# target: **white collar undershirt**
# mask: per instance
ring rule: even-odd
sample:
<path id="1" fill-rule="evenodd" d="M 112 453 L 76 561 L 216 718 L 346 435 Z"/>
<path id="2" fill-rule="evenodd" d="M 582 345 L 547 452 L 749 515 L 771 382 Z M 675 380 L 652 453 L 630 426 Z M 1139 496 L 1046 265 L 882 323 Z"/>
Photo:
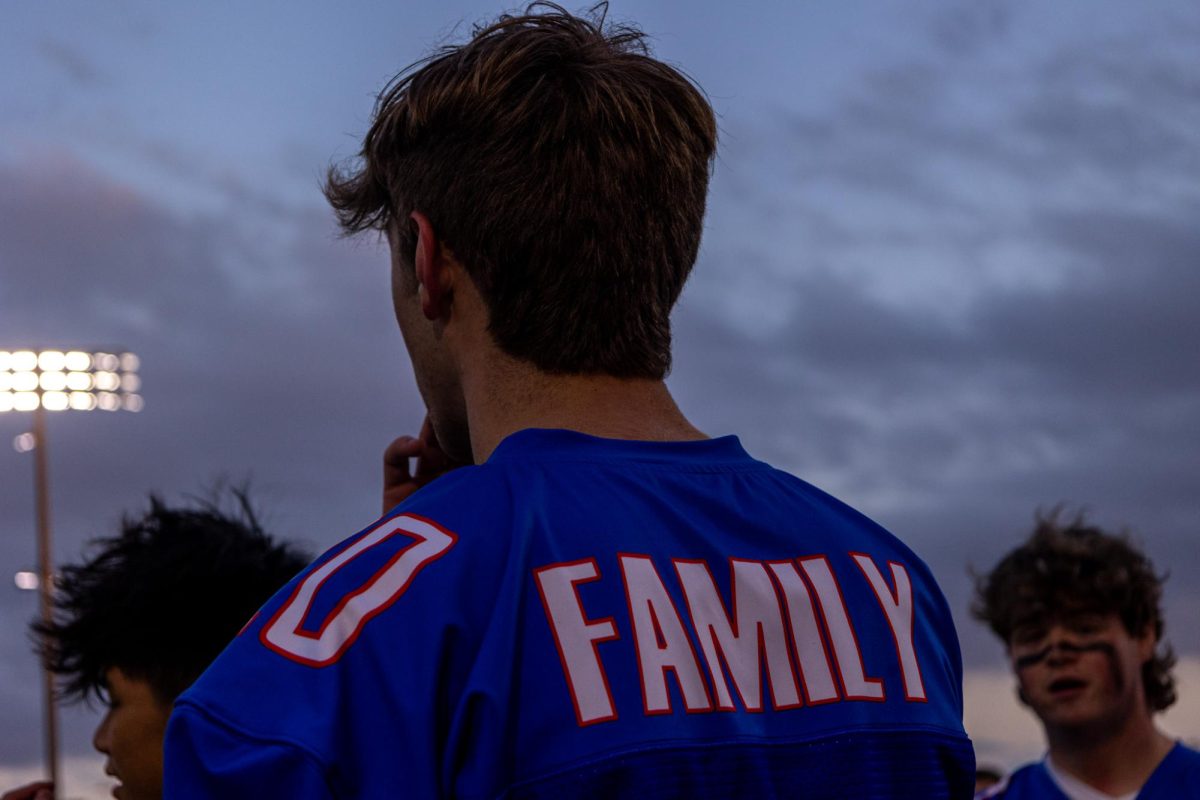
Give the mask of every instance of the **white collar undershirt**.
<path id="1" fill-rule="evenodd" d="M 1070 800 L 1135 800 L 1140 789 L 1121 795 L 1111 795 L 1098 790 L 1055 767 L 1048 754 L 1043 761 L 1043 765 L 1054 783 Z"/>

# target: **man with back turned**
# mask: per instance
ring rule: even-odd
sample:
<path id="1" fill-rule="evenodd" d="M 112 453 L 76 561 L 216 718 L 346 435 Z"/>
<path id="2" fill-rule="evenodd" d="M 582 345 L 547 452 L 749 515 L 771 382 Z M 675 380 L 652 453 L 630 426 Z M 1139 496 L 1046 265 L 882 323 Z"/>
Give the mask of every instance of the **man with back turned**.
<path id="1" fill-rule="evenodd" d="M 926 565 L 895 537 L 828 495 L 747 455 L 735 437 L 709 438 L 686 419 L 663 383 L 671 360 L 669 315 L 697 256 L 716 137 L 715 115 L 701 91 L 679 71 L 651 57 L 640 32 L 540 5 L 477 30 L 464 45 L 443 48 L 396 79 L 380 97 L 359 165 L 331 173 L 326 192 L 346 232 L 381 231 L 391 247 L 393 303 L 429 418 L 423 434 L 389 448 L 388 509 L 381 520 L 320 558 L 290 592 L 279 595 L 176 707 L 167 737 L 168 798 L 617 797 L 969 798 L 975 764 L 961 724 L 961 660 L 948 608 Z M 474 464 L 442 473 L 448 461 Z"/>

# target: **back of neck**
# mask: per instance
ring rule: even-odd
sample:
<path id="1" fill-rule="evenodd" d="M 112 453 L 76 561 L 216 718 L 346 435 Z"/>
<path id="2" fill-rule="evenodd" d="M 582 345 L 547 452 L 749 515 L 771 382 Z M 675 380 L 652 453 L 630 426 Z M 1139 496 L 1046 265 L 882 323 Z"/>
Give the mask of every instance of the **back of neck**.
<path id="1" fill-rule="evenodd" d="M 500 442 L 511 433 L 528 428 L 551 428 L 572 430 L 599 437 L 651 441 L 682 441 L 708 438 L 687 420 L 676 404 L 663 380 L 618 378 L 607 375 L 556 375 L 543 372 L 530 365 L 502 356 L 464 375 L 463 388 L 467 407 L 472 449 L 476 463 L 482 463 Z"/>

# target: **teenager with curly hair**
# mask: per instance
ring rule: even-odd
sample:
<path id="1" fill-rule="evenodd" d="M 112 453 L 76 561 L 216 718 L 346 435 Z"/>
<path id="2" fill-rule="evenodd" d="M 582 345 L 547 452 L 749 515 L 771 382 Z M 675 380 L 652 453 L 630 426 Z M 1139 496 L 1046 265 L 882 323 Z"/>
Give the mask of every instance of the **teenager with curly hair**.
<path id="1" fill-rule="evenodd" d="M 979 579 L 973 613 L 1004 642 L 1016 677 L 1020 700 L 1036 714 L 1046 733 L 1048 753 L 1043 761 L 1021 768 L 1000 785 L 980 795 L 987 798 L 1073 800 L 1200 798 L 1200 754 L 1172 740 L 1155 725 L 1154 715 L 1174 704 L 1173 654 L 1163 638 L 1162 581 L 1148 558 L 1123 535 L 1114 535 L 1088 523 L 1083 516 L 1064 519 L 1057 513 L 1039 517 L 1033 535 Z"/>

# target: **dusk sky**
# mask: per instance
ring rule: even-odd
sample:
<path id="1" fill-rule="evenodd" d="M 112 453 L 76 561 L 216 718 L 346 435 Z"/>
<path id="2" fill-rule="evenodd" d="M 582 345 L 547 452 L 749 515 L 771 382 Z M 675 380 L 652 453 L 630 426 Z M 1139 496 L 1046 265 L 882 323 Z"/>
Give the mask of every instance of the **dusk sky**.
<path id="1" fill-rule="evenodd" d="M 1180 658 L 1181 701 L 1162 722 L 1171 734 L 1200 741 L 1200 69 L 1200 8 L 1193 0 L 891 1 L 725 3 L 614 1 L 609 18 L 640 24 L 658 56 L 681 67 L 707 91 L 722 133 L 700 258 L 674 317 L 676 361 L 669 383 L 686 414 L 709 435 L 737 433 L 748 450 L 853 504 L 907 541 L 934 569 L 956 614 L 967 672 L 967 724 L 982 760 L 1008 767 L 1043 753 L 1040 729 L 1017 704 L 1001 646 L 969 616 L 972 568 L 987 569 L 1030 530 L 1035 509 L 1067 504 L 1106 526 L 1127 527 L 1169 577 L 1166 632 Z M 393 436 L 416 431 L 424 414 L 391 312 L 386 257 L 374 239 L 341 240 L 318 188 L 325 168 L 356 153 L 377 92 L 398 70 L 505 8 L 485 3 L 4 2 L 0 40 L 0 347 L 125 347 L 142 357 L 144 412 L 51 414 L 48 435 L 57 562 L 78 561 L 89 538 L 114 533 L 122 513 L 141 511 L 151 490 L 174 502 L 224 480 L 249 480 L 270 530 L 319 551 L 370 523 L 378 512 L 380 453 Z M 0 413 L 0 791 L 41 774 L 41 686 L 24 628 L 36 611 L 36 595 L 16 589 L 10 575 L 35 565 L 33 459 L 9 446 L 30 424 L 29 414 Z M 111 787 L 90 744 L 95 711 L 64 710 L 65 797 L 104 798 Z"/>

